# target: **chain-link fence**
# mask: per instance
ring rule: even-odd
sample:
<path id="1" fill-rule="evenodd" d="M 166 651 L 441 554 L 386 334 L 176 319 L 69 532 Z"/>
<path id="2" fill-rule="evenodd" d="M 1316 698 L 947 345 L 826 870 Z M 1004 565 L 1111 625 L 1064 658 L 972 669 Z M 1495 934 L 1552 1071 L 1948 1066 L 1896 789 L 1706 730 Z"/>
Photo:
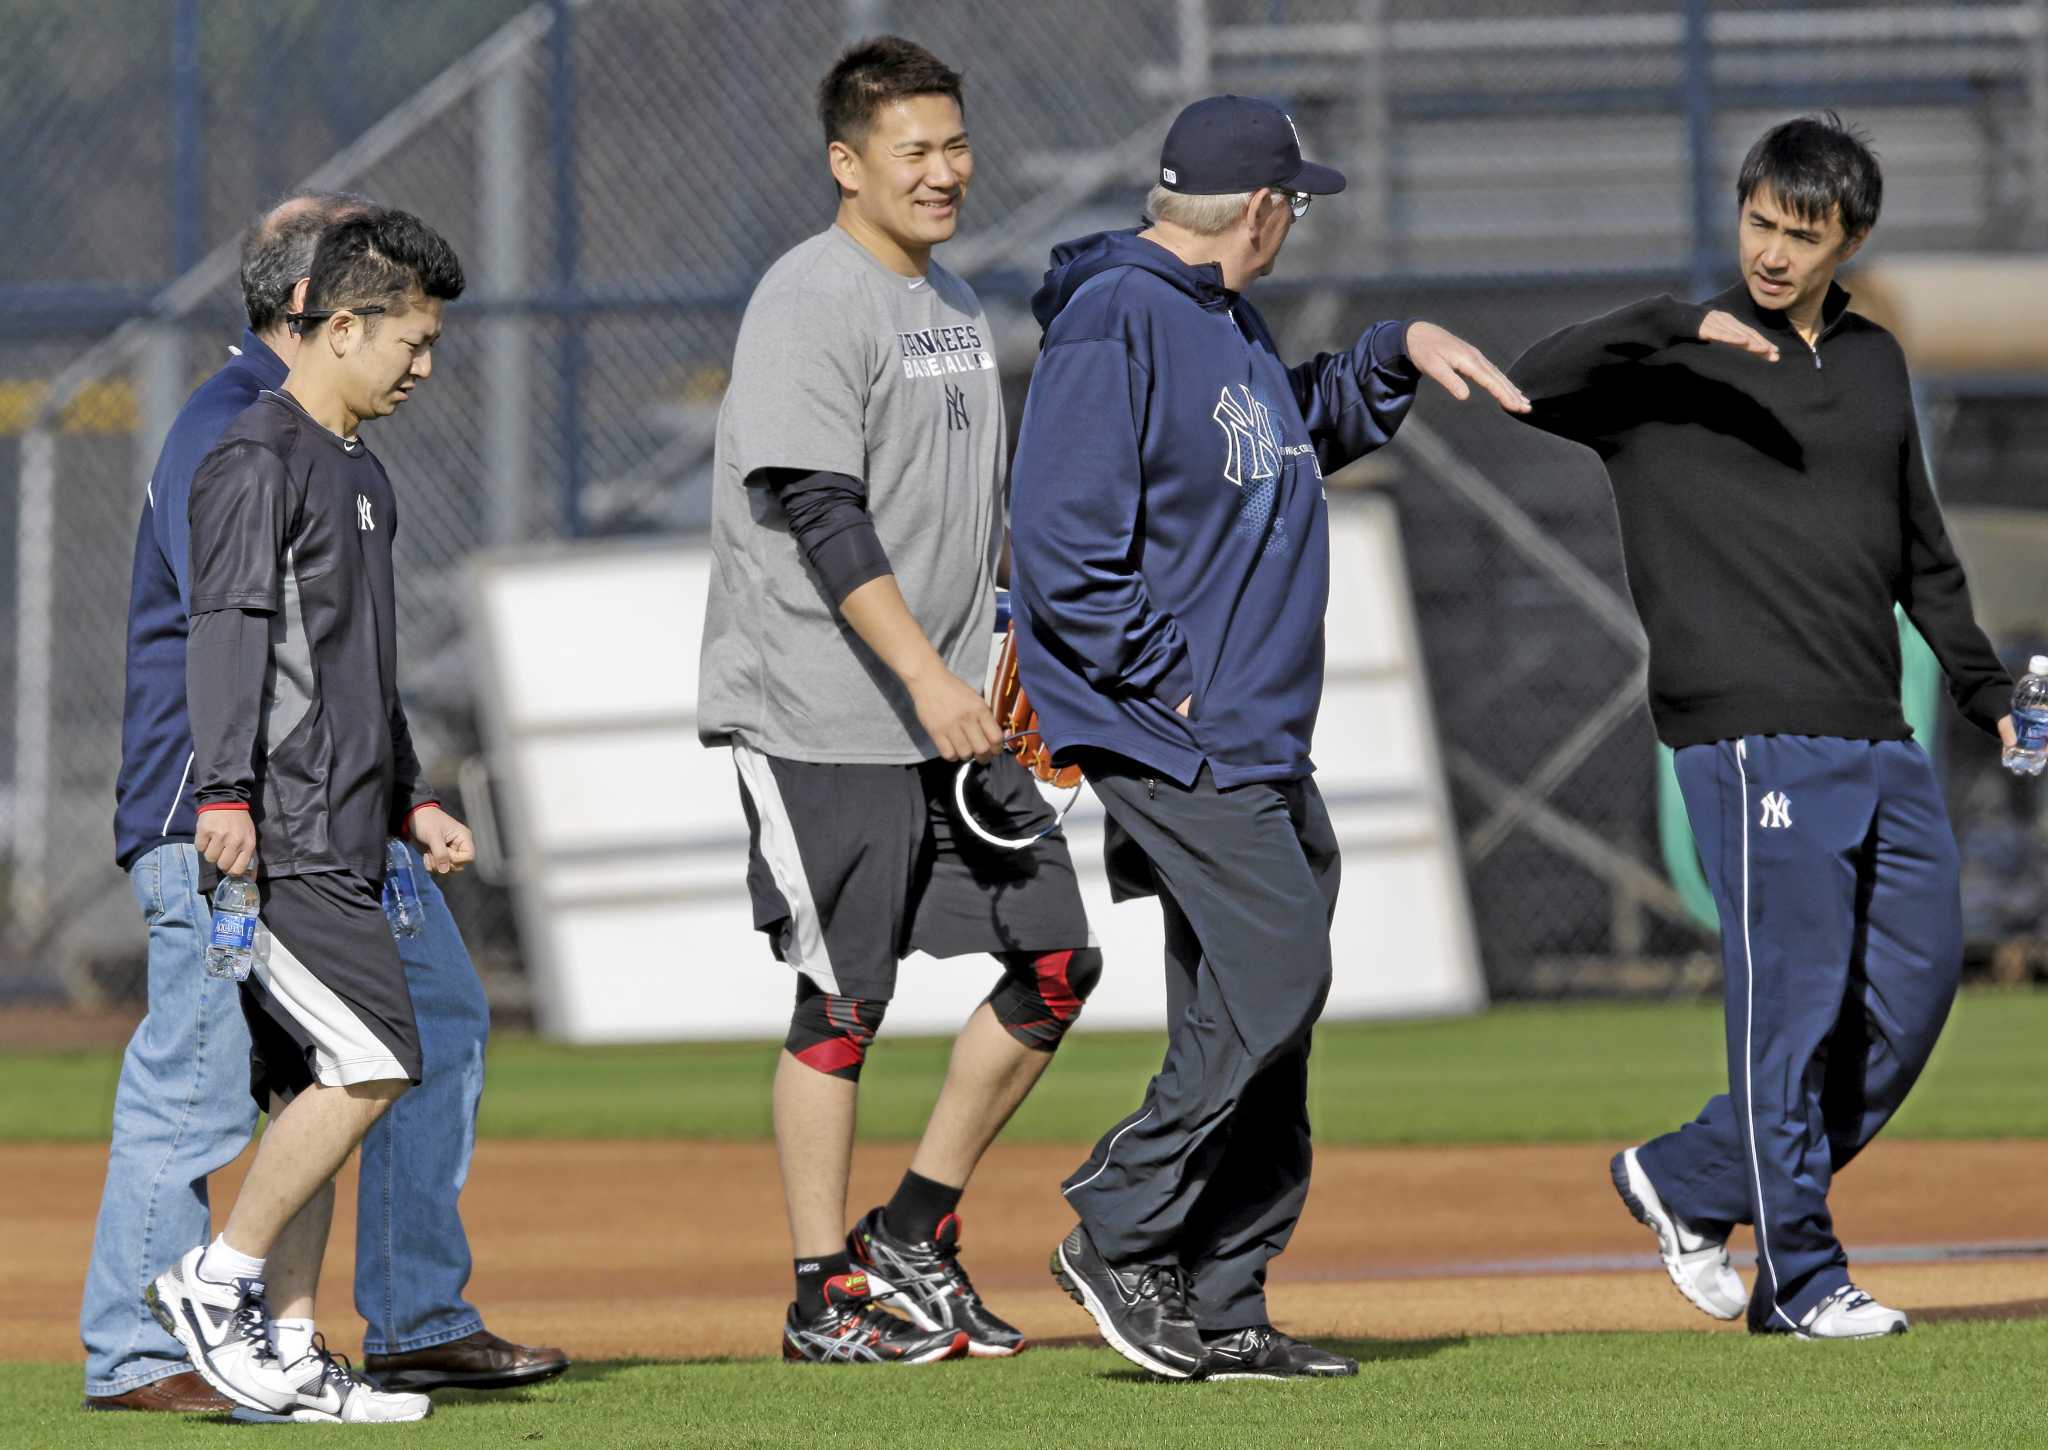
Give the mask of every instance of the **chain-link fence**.
<path id="1" fill-rule="evenodd" d="M 308 179 L 418 210 L 455 242 L 471 278 L 420 402 L 373 437 L 401 492 L 401 629 L 407 697 L 431 772 L 447 781 L 476 746 L 463 626 L 464 560 L 478 548 L 570 535 L 695 528 L 705 518 L 711 428 L 750 285 L 774 257 L 830 218 L 811 93 L 839 44 L 884 29 L 911 35 L 963 69 L 978 166 L 964 229 L 941 257 L 976 281 L 996 323 L 1005 377 L 1020 398 L 1037 338 L 1023 305 L 1054 239 L 1133 220 L 1167 120 L 1191 96 L 1230 89 L 1284 100 L 1310 145 L 1351 175 L 1347 192 L 1319 202 L 1260 298 L 1291 348 L 1326 346 L 1377 316 L 1431 315 L 1507 358 L 1553 326 L 1649 291 L 1718 288 L 1735 162 L 1764 123 L 1814 105 L 1835 104 L 1874 132 L 1888 167 L 1888 208 L 1875 250 L 2007 250 L 2048 240 L 2048 3 L 1882 6 L 1544 0 L 1051 0 L 996 6 L 945 0 L 476 0 L 461 6 L 302 0 L 91 0 L 58 7 L 0 2 L 0 106 L 9 212 L 0 227 L 0 583 L 12 610 L 0 646 L 0 791 L 5 907 L 0 992 L 131 992 L 140 951 L 107 833 L 122 714 L 123 611 L 142 485 L 169 418 L 239 330 L 230 256 L 240 226 L 269 197 Z M 1397 485 L 1490 978 L 1501 991 L 1665 981 L 1708 940 L 1671 891 L 1657 854 L 1654 757 L 1607 496 L 1592 462 L 1481 410 L 1431 398 L 1368 475 Z M 501 996 L 517 1000 L 516 944 L 502 899 L 465 881 L 455 905 Z M 660 621 L 590 620 L 589 628 L 660 632 Z"/>

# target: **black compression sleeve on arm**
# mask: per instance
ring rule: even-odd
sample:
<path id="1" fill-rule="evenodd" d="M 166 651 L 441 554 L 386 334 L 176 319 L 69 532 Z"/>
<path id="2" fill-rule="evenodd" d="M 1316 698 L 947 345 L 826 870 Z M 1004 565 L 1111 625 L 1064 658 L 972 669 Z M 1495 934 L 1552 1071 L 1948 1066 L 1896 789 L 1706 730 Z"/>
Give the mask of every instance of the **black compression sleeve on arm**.
<path id="1" fill-rule="evenodd" d="M 410 734 L 408 718 L 401 699 L 394 699 L 390 720 L 394 761 L 394 778 L 392 796 L 392 814 L 387 827 L 391 835 L 404 836 L 413 811 L 426 804 L 438 804 L 440 797 L 426 781 Z"/>
<path id="2" fill-rule="evenodd" d="M 862 481 L 837 472 L 770 469 L 756 472 L 749 481 L 767 487 L 781 504 L 800 550 L 836 605 L 870 580 L 894 572 L 877 535 L 867 507 L 867 488 Z"/>
<path id="3" fill-rule="evenodd" d="M 198 614 L 190 619 L 187 652 L 187 697 L 194 744 L 193 774 L 197 804 L 250 804 L 254 796 L 256 746 L 262 710 L 263 688 L 270 661 L 270 617 L 264 613 L 240 609 L 221 609 Z"/>

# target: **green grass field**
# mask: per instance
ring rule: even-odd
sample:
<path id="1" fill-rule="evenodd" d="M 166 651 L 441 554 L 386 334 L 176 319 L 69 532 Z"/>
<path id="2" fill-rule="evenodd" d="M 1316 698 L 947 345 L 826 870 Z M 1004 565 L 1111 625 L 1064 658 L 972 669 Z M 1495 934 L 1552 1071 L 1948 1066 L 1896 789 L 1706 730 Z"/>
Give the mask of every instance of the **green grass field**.
<path id="1" fill-rule="evenodd" d="M 1725 1084 L 1720 1012 L 1712 1003 L 1503 1008 L 1478 1017 L 1431 1022 L 1330 1025 L 1317 1033 L 1312 1093 L 1317 1137 L 1330 1144 L 1613 1141 L 1661 1132 Z M 769 1133 L 767 1088 L 776 1052 L 760 1043 L 577 1049 L 509 1035 L 493 1044 L 481 1131 L 496 1137 L 764 1139 Z M 1962 996 L 1926 1077 L 1890 1131 L 1892 1136 L 1934 1138 L 2048 1137 L 2048 1094 L 2024 1088 L 2039 1078 L 2041 1044 L 2048 1039 L 2048 993 L 1983 991 Z M 1009 1140 L 1084 1144 L 1137 1101 L 1163 1045 L 1156 1036 L 1078 1034 L 1008 1130 Z M 0 1141 L 98 1141 L 106 1136 L 119 1052 L 105 1050 L 0 1055 Z M 941 1039 L 883 1040 L 872 1056 L 862 1084 L 862 1132 L 872 1139 L 914 1140 L 937 1092 L 949 1045 Z"/>
<path id="2" fill-rule="evenodd" d="M 1736 1446 L 1790 1438 L 1843 1450 L 1859 1446 L 2048 1444 L 2029 1391 L 2048 1352 L 2048 1321 L 1923 1324 L 1905 1339 L 1865 1345 L 1809 1345 L 1717 1335 L 1595 1335 L 1348 1344 L 1368 1364 L 1358 1380 L 1316 1385 L 1167 1385 L 1148 1382 L 1107 1351 L 1044 1347 L 1013 1362 L 955 1364 L 914 1371 L 792 1368 L 773 1362 L 585 1364 L 563 1381 L 518 1396 L 444 1395 L 433 1421 L 376 1436 L 422 1446 L 785 1446 L 874 1439 L 935 1450 L 1115 1446 Z M 1472 1020 L 1332 1026 L 1318 1034 L 1314 1090 L 1318 1138 L 1325 1143 L 1624 1141 L 1667 1127 L 1723 1082 L 1718 1008 L 1692 1004 L 1502 1009 Z M 498 1137 L 764 1138 L 773 1049 L 759 1044 L 576 1050 L 509 1035 L 494 1045 L 483 1133 Z M 1892 1132 L 1922 1138 L 2048 1137 L 2048 1093 L 2038 1091 L 2040 1044 L 2048 1038 L 2048 994 L 1976 992 L 1963 997 L 1932 1067 Z M 75 1365 L 0 1365 L 0 1448 L 188 1444 L 241 1431 L 203 1420 L 80 1415 Z M 1161 1047 L 1155 1036 L 1076 1037 L 1010 1131 L 1015 1139 L 1082 1143 L 1136 1099 Z M 0 1057 L 0 1141 L 94 1141 L 104 1136 L 119 1053 L 104 1050 Z M 898 1140 L 915 1136 L 944 1069 L 946 1043 L 907 1038 L 876 1052 L 863 1083 L 864 1133 Z"/>
<path id="3" fill-rule="evenodd" d="M 2048 1349 L 2048 1323 L 1927 1326 L 1902 1339 L 1870 1344 L 1821 1345 L 1714 1335 L 1601 1335 L 1341 1344 L 1366 1362 L 1359 1378 L 1313 1385 L 1152 1383 L 1107 1350 L 1039 1349 L 1010 1362 L 960 1362 L 923 1369 L 828 1369 L 764 1363 L 671 1364 L 619 1362 L 581 1366 L 564 1380 L 518 1395 L 445 1394 L 427 1423 L 380 1430 L 294 1428 L 275 1432 L 293 1440 L 330 1434 L 422 1447 L 767 1447 L 869 1444 L 986 1450 L 1109 1447 L 1397 1446 L 1401 1447 L 1556 1446 L 1725 1447 L 1785 1443 L 1856 1447 L 2041 1445 L 2048 1435 L 2031 1390 Z M 185 1445 L 264 1434 L 211 1421 L 79 1414 L 72 1367 L 0 1367 L 0 1445 L 68 1450 L 72 1447 Z"/>

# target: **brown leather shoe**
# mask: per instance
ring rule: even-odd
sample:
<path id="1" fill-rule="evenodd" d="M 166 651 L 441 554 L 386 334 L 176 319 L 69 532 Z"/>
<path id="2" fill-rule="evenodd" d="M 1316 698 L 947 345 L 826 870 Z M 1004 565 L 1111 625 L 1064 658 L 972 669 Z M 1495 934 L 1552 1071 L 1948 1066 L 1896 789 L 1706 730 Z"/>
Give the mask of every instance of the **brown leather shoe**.
<path id="1" fill-rule="evenodd" d="M 195 1371 L 189 1370 L 164 1377 L 120 1395 L 86 1397 L 82 1407 L 89 1411 L 135 1411 L 195 1414 L 226 1414 L 235 1409 L 235 1402 L 217 1392 Z"/>
<path id="2" fill-rule="evenodd" d="M 457 1388 L 487 1390 L 526 1386 L 560 1375 L 570 1367 L 570 1359 L 561 1349 L 518 1345 L 482 1329 L 464 1338 L 421 1350 L 392 1354 L 366 1354 L 363 1371 L 381 1389 L 389 1391 L 426 1391 Z"/>

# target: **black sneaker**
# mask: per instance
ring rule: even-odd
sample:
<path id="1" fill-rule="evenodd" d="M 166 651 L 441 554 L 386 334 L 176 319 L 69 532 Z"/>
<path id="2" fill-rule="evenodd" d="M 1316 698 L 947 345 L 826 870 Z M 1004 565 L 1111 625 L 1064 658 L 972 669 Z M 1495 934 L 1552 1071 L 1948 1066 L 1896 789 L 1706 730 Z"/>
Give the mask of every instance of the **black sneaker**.
<path id="1" fill-rule="evenodd" d="M 980 1299 L 958 1260 L 960 1219 L 950 1212 L 941 1221 L 933 1238 L 918 1243 L 888 1231 L 880 1206 L 864 1216 L 849 1235 L 848 1248 L 855 1264 L 866 1271 L 871 1297 L 903 1312 L 925 1331 L 959 1330 L 968 1334 L 968 1354 L 978 1357 L 1008 1357 L 1021 1351 L 1027 1345 L 1023 1333 L 991 1312 Z"/>
<path id="2" fill-rule="evenodd" d="M 1136 1365 L 1168 1379 L 1192 1378 L 1203 1361 L 1204 1347 L 1187 1309 L 1183 1272 L 1178 1265 L 1110 1264 L 1079 1223 L 1052 1253 L 1050 1269 L 1060 1286 L 1093 1317 L 1106 1343 Z"/>
<path id="3" fill-rule="evenodd" d="M 1205 1356 L 1196 1377 L 1206 1380 L 1281 1379 L 1356 1376 L 1360 1367 L 1353 1359 L 1298 1341 L 1268 1325 L 1257 1325 L 1216 1337 L 1204 1337 Z"/>
<path id="4" fill-rule="evenodd" d="M 786 1317 L 782 1348 L 785 1361 L 815 1363 L 888 1363 L 927 1364 L 952 1358 L 966 1352 L 968 1335 L 955 1329 L 929 1333 L 878 1308 L 870 1297 L 864 1272 L 829 1277 L 824 1286 L 825 1309 L 813 1318 L 801 1319 L 797 1305 L 791 1304 Z"/>

